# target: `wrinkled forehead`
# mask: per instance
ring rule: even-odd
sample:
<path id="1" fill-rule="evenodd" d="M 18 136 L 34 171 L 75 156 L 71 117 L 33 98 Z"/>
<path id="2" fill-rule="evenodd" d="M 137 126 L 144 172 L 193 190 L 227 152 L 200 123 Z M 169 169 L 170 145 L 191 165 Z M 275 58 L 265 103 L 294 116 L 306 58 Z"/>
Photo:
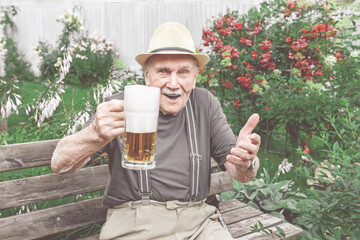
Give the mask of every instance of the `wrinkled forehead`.
<path id="1" fill-rule="evenodd" d="M 147 60 L 145 65 L 146 69 L 150 68 L 151 67 L 169 67 L 177 65 L 177 66 L 195 68 L 198 66 L 197 61 L 193 56 L 185 54 L 157 54 L 152 56 Z"/>

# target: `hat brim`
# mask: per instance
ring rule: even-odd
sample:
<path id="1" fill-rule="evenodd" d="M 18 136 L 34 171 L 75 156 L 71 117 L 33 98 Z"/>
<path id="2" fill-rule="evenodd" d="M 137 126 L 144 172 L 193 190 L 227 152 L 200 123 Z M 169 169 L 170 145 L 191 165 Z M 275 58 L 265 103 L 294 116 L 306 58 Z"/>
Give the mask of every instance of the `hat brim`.
<path id="1" fill-rule="evenodd" d="M 140 54 L 135 57 L 135 59 L 141 66 L 145 67 L 145 62 L 146 64 L 147 59 L 154 55 L 167 55 L 171 54 L 182 55 L 190 55 L 194 57 L 197 61 L 198 62 L 198 66 L 201 67 L 205 66 L 210 60 L 209 56 L 204 54 L 196 53 L 195 54 L 184 52 L 173 51 L 169 51 L 167 52 L 161 52 L 144 54 Z"/>

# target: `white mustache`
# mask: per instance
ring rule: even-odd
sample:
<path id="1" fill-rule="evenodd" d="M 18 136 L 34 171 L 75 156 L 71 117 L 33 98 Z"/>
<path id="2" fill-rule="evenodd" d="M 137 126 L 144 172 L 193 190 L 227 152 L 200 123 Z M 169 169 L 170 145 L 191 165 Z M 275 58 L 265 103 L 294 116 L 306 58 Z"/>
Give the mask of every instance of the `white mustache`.
<path id="1" fill-rule="evenodd" d="M 172 90 L 168 88 L 162 88 L 161 91 L 162 94 L 173 96 L 180 96 L 184 94 L 185 94 L 183 90 L 182 89 Z"/>

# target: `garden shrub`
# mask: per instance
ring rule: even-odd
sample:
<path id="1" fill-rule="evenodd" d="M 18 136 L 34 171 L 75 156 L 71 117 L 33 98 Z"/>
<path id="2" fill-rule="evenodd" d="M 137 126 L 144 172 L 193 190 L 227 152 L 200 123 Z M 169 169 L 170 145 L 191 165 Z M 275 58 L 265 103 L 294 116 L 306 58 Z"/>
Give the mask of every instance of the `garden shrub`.
<path id="1" fill-rule="evenodd" d="M 322 165 L 312 161 L 319 167 L 321 167 L 320 174 L 317 178 L 313 177 L 306 168 L 299 170 L 305 177 L 319 183 L 318 186 L 322 186 L 326 189 L 315 188 L 307 191 L 308 199 L 301 200 L 297 204 L 289 205 L 285 204 L 284 206 L 292 211 L 295 223 L 307 230 L 304 235 L 304 239 L 344 239 L 348 237 L 351 239 L 360 239 L 360 137 L 359 133 L 360 125 L 360 109 L 347 104 L 347 108 L 337 114 L 328 116 L 328 120 L 332 126 L 332 130 L 320 137 L 326 147 L 325 151 L 328 157 L 327 161 Z M 329 141 L 330 136 L 335 140 Z M 330 172 L 330 177 L 326 174 Z"/>
<path id="2" fill-rule="evenodd" d="M 56 20 L 63 24 L 63 29 L 57 42 L 57 46 L 53 48 L 47 41 L 39 41 L 39 45 L 34 48 L 40 57 L 41 61 L 40 68 L 42 80 L 51 80 L 55 79 L 65 55 L 69 52 L 71 56 L 72 63 L 69 72 L 63 83 L 84 88 L 96 86 L 98 84 L 105 84 L 111 73 L 111 68 L 114 62 L 116 55 L 113 42 L 107 39 L 101 34 L 94 34 L 90 36 L 83 31 L 83 26 L 78 13 L 73 10 L 73 12 L 67 12 L 61 17 Z"/>
<path id="3" fill-rule="evenodd" d="M 354 19 L 359 17 L 353 12 L 344 16 L 343 10 L 336 11 L 336 6 L 327 1 L 319 2 L 272 0 L 261 2 L 260 8 L 251 8 L 247 14 L 240 15 L 237 11 L 228 10 L 226 14 L 213 20 L 208 28 L 203 30 L 203 52 L 207 52 L 211 57 L 210 63 L 201 70 L 201 75 L 198 79 L 198 84 L 212 91 L 222 103 L 225 110 L 239 117 L 233 119 L 243 125 L 252 112 L 258 112 L 263 119 L 260 125 L 261 129 L 274 130 L 283 125 L 289 134 L 292 152 L 305 140 L 310 136 L 327 130 L 328 123 L 325 116 L 329 113 L 336 113 L 342 104 L 341 98 L 345 98 L 354 104 L 359 94 L 359 59 L 358 54 L 359 46 L 355 44 L 359 37 L 356 33 L 356 24 Z"/>
<path id="4" fill-rule="evenodd" d="M 0 24 L 2 31 L 2 36 L 0 39 L 0 53 L 2 56 L 4 64 L 4 69 L 5 75 L 1 77 L 6 81 L 10 81 L 16 76 L 19 81 L 34 81 L 35 77 L 31 69 L 31 64 L 27 61 L 25 59 L 23 54 L 19 53 L 17 45 L 12 36 L 12 35 L 16 28 L 14 23 L 12 19 L 16 16 L 19 10 L 18 8 L 12 5 L 10 6 L 4 6 L 0 5 Z"/>

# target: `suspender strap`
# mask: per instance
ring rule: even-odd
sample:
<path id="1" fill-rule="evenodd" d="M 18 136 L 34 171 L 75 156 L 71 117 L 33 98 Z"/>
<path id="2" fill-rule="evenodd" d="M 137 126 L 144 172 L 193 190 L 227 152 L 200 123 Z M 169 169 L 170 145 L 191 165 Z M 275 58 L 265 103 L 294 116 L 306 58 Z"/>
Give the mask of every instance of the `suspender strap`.
<path id="1" fill-rule="evenodd" d="M 151 184 L 150 179 L 150 172 L 149 174 L 148 170 L 140 170 L 138 175 L 140 187 L 140 192 L 142 199 L 142 201 L 141 199 L 143 205 L 150 205 Z"/>
<path id="2" fill-rule="evenodd" d="M 190 148 L 189 161 L 190 159 L 190 189 L 188 197 L 188 201 L 197 201 L 196 198 L 199 192 L 200 162 L 202 159 L 202 155 L 199 154 L 198 144 L 197 139 L 195 119 L 191 102 L 190 98 L 185 106 L 186 114 L 186 129 L 189 138 L 188 141 Z M 140 170 L 138 174 L 139 187 L 139 191 L 141 195 L 142 199 L 142 205 L 150 205 L 150 194 L 152 194 L 151 190 L 150 173 L 148 170 Z"/>
<path id="3" fill-rule="evenodd" d="M 200 162 L 202 159 L 202 155 L 199 154 L 198 144 L 197 140 L 196 129 L 195 119 L 191 102 L 189 98 L 188 102 L 185 107 L 186 113 L 187 131 L 189 139 L 190 151 L 189 160 L 190 158 L 190 184 L 189 201 L 196 201 L 196 198 L 199 192 Z"/>

